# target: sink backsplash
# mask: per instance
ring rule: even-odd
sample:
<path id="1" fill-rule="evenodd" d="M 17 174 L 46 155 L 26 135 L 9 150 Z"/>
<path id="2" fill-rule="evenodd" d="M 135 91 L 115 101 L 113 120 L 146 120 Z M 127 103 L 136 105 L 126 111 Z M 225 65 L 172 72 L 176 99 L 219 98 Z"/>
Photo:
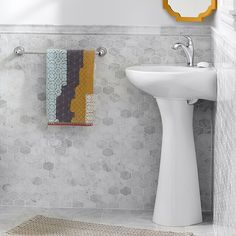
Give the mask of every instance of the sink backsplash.
<path id="1" fill-rule="evenodd" d="M 72 27 L 14 26 L 0 27 L 0 133 L 0 205 L 51 207 L 116 208 L 121 209 L 153 209 L 156 191 L 158 170 L 159 166 L 162 131 L 161 120 L 156 101 L 150 96 L 140 91 L 130 84 L 125 76 L 124 69 L 128 66 L 136 64 L 185 64 L 185 58 L 181 51 L 177 52 L 171 49 L 172 44 L 180 40 L 180 34 L 190 34 L 194 40 L 196 53 L 194 62 L 205 61 L 212 61 L 211 51 L 210 28 L 204 26 L 200 27 L 104 27 L 100 26 Z M 45 100 L 45 55 L 25 55 L 21 57 L 14 57 L 12 51 L 17 45 L 22 45 L 28 50 L 43 52 L 48 48 L 63 48 L 70 49 L 106 47 L 109 51 L 106 57 L 96 59 L 95 99 L 96 118 L 95 127 L 47 127 Z M 212 116 L 213 102 L 201 101 L 195 105 L 194 120 L 194 131 L 197 153 L 202 205 L 204 211 L 212 211 Z"/>

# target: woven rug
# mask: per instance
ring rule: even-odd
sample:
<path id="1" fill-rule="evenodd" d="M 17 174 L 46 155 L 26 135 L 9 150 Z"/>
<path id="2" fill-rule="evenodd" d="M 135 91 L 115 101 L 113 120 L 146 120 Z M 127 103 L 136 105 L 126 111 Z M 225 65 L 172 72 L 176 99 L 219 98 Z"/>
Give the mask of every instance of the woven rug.
<path id="1" fill-rule="evenodd" d="M 152 230 L 140 229 L 130 228 L 119 226 L 115 226 L 99 224 L 89 223 L 60 219 L 50 218 L 42 216 L 37 216 L 33 218 L 10 230 L 6 234 L 6 236 L 12 235 L 13 236 L 193 236 L 193 233 L 181 233 L 167 232 L 163 232 Z"/>

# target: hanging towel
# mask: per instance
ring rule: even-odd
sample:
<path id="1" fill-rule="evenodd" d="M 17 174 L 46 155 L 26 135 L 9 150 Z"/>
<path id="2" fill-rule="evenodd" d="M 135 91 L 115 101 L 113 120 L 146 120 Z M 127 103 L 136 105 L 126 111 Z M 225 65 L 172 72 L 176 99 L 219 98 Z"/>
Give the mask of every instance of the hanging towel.
<path id="1" fill-rule="evenodd" d="M 95 51 L 79 50 L 71 50 L 49 49 L 47 52 L 47 103 L 48 125 L 62 125 L 89 126 L 93 125 L 94 112 L 93 97 L 94 66 L 95 56 Z"/>

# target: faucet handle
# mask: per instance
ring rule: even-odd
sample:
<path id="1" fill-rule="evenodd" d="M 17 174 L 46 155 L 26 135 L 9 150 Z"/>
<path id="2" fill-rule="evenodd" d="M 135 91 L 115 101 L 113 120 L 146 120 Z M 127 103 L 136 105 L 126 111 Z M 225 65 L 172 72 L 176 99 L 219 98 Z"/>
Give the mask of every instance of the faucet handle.
<path id="1" fill-rule="evenodd" d="M 188 41 L 187 46 L 193 46 L 193 42 L 192 38 L 188 35 L 183 35 L 183 37 L 185 37 Z"/>

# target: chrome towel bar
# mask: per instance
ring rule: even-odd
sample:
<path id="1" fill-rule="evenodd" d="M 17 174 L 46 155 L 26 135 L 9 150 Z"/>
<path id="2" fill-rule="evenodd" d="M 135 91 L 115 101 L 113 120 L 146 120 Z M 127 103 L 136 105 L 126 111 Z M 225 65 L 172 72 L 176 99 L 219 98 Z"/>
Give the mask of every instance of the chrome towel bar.
<path id="1" fill-rule="evenodd" d="M 14 49 L 14 54 L 18 56 L 21 56 L 25 54 L 46 54 L 46 52 L 29 52 L 24 50 L 26 49 L 22 46 L 19 46 Z M 104 57 L 107 53 L 107 49 L 103 47 L 100 47 L 96 49 L 96 55 L 101 56 L 99 57 Z"/>

